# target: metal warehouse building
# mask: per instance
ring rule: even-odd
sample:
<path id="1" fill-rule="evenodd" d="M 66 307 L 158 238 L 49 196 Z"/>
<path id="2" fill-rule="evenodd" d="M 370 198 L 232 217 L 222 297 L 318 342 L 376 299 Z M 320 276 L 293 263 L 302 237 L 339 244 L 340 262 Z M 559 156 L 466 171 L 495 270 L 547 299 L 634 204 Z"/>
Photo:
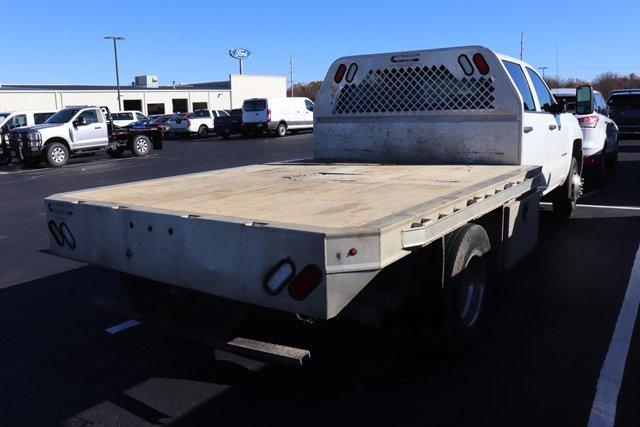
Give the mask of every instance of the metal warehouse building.
<path id="1" fill-rule="evenodd" d="M 282 76 L 250 75 L 231 74 L 228 81 L 161 86 L 157 85 L 157 76 L 139 76 L 131 86 L 120 86 L 122 110 L 138 110 L 148 115 L 156 114 L 192 111 L 205 108 L 216 109 L 240 108 L 245 99 L 256 97 L 286 97 L 286 78 Z M 111 111 L 119 111 L 116 86 L 64 85 L 2 85 L 0 87 L 0 111 L 24 109 L 33 109 L 47 111 L 55 111 L 70 105 L 89 105 L 108 106 Z"/>

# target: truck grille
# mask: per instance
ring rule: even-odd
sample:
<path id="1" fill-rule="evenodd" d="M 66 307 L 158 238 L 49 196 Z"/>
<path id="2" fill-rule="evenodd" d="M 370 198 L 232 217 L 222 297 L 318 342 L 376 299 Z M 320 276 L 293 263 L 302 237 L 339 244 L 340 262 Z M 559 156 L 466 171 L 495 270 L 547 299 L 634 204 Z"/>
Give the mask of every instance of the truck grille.
<path id="1" fill-rule="evenodd" d="M 11 147 L 13 150 L 17 150 L 19 145 L 23 145 L 28 143 L 28 135 L 24 133 L 11 133 L 9 138 L 9 142 Z"/>
<path id="2" fill-rule="evenodd" d="M 345 85 L 341 89 L 332 114 L 378 113 L 428 111 L 473 110 L 493 109 L 494 95 L 493 77 L 485 77 L 457 78 L 442 64 L 440 67 L 432 66 L 421 66 L 370 70 L 360 82 Z"/>

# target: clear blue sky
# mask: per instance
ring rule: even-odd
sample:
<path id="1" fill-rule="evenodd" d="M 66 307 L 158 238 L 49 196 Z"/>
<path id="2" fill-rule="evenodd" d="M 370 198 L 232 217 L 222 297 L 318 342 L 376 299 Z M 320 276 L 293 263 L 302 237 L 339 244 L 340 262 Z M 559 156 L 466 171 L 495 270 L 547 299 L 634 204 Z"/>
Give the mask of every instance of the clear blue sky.
<path id="1" fill-rule="evenodd" d="M 520 32 L 525 31 L 525 60 L 536 66 L 549 66 L 547 72 L 555 75 L 556 45 L 559 51 L 559 73 L 561 77 L 589 78 L 608 70 L 624 74 L 632 72 L 640 73 L 640 4 L 639 0 L 615 1 L 568 1 L 542 2 L 442 0 L 437 2 L 417 1 L 289 1 L 247 0 L 164 2 L 125 1 L 4 1 L 0 37 L 3 42 L 0 83 L 47 83 L 114 84 L 113 46 L 103 36 L 115 33 L 128 38 L 119 45 L 121 83 L 129 84 L 135 75 L 158 74 L 161 84 L 223 80 L 232 72 L 237 72 L 237 63 L 226 54 L 230 47 L 248 47 L 254 54 L 246 63 L 246 73 L 288 74 L 288 56 L 294 55 L 296 82 L 322 79 L 330 63 L 339 56 L 350 54 L 407 50 L 470 44 L 483 44 L 503 53 L 518 57 Z"/>

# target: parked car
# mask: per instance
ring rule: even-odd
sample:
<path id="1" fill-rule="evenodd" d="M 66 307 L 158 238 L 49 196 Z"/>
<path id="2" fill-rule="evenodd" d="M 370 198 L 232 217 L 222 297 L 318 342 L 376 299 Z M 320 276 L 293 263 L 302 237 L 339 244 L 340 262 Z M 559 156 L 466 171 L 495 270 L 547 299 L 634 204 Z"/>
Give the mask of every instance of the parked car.
<path id="1" fill-rule="evenodd" d="M 584 159 L 585 173 L 582 175 L 593 179 L 596 183 L 600 183 L 604 180 L 607 167 L 616 167 L 618 156 L 618 125 L 609 117 L 607 105 L 602 95 L 597 91 L 593 90 L 593 106 L 587 111 L 576 112 L 576 88 L 560 88 L 551 90 L 555 98 L 565 103 L 568 112 L 573 113 L 577 118 L 583 133 L 583 143 L 582 147 Z"/>
<path id="2" fill-rule="evenodd" d="M 280 137 L 285 136 L 288 130 L 294 133 L 303 129 L 313 129 L 313 115 L 314 103 L 307 98 L 299 97 L 291 97 L 287 98 L 255 98 L 245 100 L 242 107 L 243 113 L 243 133 L 250 134 L 274 133 Z"/>
<path id="3" fill-rule="evenodd" d="M 177 132 L 175 132 L 176 126 L 181 125 L 182 121 L 190 118 L 193 113 L 187 112 L 182 113 L 178 112 L 173 114 L 169 121 L 169 135 L 173 138 L 177 137 Z"/>
<path id="4" fill-rule="evenodd" d="M 5 126 L 9 131 L 15 128 L 25 126 L 31 126 L 43 123 L 56 112 L 54 111 L 28 110 L 16 110 L 14 111 L 8 111 L 0 112 L 0 128 Z"/>
<path id="5" fill-rule="evenodd" d="M 169 114 L 165 115 L 158 115 L 150 117 L 147 121 L 133 126 L 134 128 L 149 127 L 154 127 L 160 129 L 164 132 L 167 132 L 170 128 L 169 124 L 171 117 L 172 119 L 174 115 Z"/>
<path id="6" fill-rule="evenodd" d="M 215 125 L 214 121 L 216 117 L 228 116 L 230 114 L 224 110 L 215 110 L 201 109 L 193 112 L 191 116 L 185 120 L 177 120 L 175 124 L 171 126 L 171 131 L 176 134 L 197 135 L 200 137 L 206 137 L 209 133 L 214 131 Z"/>
<path id="7" fill-rule="evenodd" d="M 147 118 L 142 112 L 134 110 L 129 111 L 112 112 L 111 115 L 114 125 L 121 127 L 125 127 Z"/>
<path id="8" fill-rule="evenodd" d="M 620 134 L 625 136 L 630 135 L 636 135 L 640 134 L 640 89 L 625 89 L 623 90 L 615 90 L 611 92 L 607 101 L 607 105 L 609 109 L 609 116 L 615 121 L 618 126 Z"/>
<path id="9" fill-rule="evenodd" d="M 15 128 L 11 131 L 10 140 L 11 145 L 22 162 L 30 166 L 34 166 L 45 160 L 51 167 L 60 167 L 65 165 L 72 154 L 95 151 L 106 148 L 108 154 L 113 157 L 119 157 L 125 149 L 129 149 L 137 156 L 146 156 L 153 148 L 162 149 L 162 133 L 155 129 L 128 129 L 114 126 L 107 108 L 94 106 L 75 106 L 60 110 L 42 124 L 26 127 Z"/>
<path id="10" fill-rule="evenodd" d="M 216 117 L 214 122 L 215 124 L 215 133 L 223 138 L 228 139 L 231 135 L 238 134 L 242 132 L 242 117 L 243 113 L 242 109 L 232 109 L 229 115 Z"/>

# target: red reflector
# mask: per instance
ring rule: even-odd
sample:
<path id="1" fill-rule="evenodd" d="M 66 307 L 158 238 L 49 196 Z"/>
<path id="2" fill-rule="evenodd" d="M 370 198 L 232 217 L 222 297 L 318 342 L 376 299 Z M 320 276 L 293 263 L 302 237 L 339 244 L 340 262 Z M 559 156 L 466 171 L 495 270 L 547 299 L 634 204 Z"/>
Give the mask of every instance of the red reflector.
<path id="1" fill-rule="evenodd" d="M 476 53 L 473 57 L 473 61 L 477 68 L 479 72 L 483 75 L 485 75 L 489 73 L 490 69 L 485 59 L 480 53 Z"/>
<path id="2" fill-rule="evenodd" d="M 342 80 L 346 72 L 347 68 L 345 64 L 340 64 L 337 69 L 334 78 L 335 83 L 340 83 Z"/>
<path id="3" fill-rule="evenodd" d="M 310 264 L 301 270 L 289 287 L 289 293 L 292 298 L 296 300 L 303 300 L 319 285 L 323 278 L 323 274 L 321 270 L 317 265 Z"/>
<path id="4" fill-rule="evenodd" d="M 587 116 L 579 118 L 578 120 L 580 127 L 591 128 L 595 128 L 599 122 L 599 118 L 596 114 L 592 116 Z"/>

